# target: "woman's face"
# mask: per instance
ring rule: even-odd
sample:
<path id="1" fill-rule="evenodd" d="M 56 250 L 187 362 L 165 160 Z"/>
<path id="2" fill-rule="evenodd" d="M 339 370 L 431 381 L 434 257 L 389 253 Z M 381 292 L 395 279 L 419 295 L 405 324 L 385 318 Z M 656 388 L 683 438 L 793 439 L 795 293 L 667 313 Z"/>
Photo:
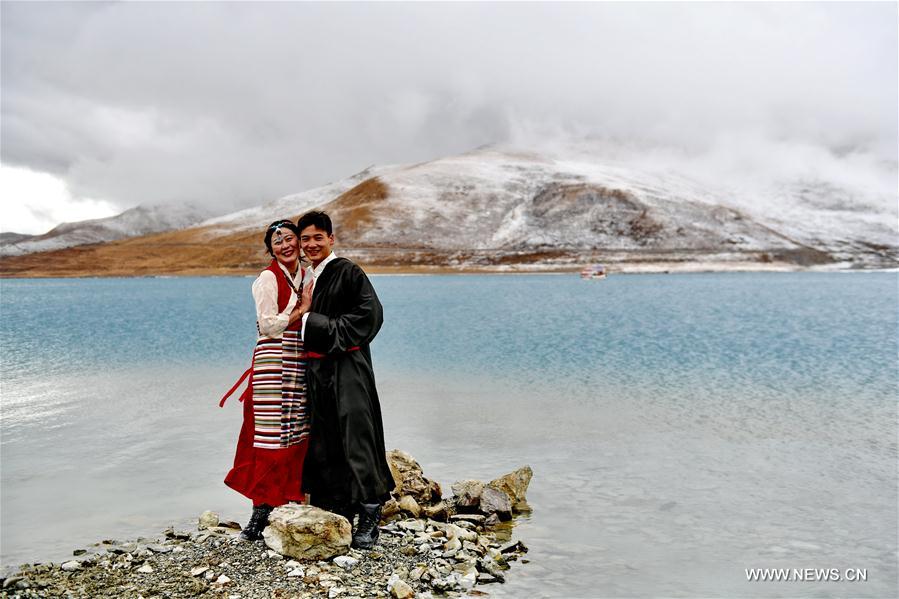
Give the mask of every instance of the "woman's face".
<path id="1" fill-rule="evenodd" d="M 271 246 L 274 257 L 282 264 L 293 270 L 300 258 L 300 254 L 299 241 L 296 235 L 289 229 L 280 228 L 276 229 L 271 239 Z"/>

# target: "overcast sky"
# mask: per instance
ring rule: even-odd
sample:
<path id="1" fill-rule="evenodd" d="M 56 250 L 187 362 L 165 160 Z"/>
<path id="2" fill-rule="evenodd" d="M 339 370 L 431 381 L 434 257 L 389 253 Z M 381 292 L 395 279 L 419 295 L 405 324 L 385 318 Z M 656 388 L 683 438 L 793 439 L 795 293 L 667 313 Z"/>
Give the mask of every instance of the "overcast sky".
<path id="1" fill-rule="evenodd" d="M 2 3 L 2 135 L 3 231 L 42 232 L 58 222 L 104 215 L 141 203 L 194 202 L 225 211 L 259 203 L 348 176 L 372 164 L 422 161 L 505 140 L 532 146 L 550 138 L 598 136 L 681 146 L 698 151 L 749 138 L 764 152 L 764 140 L 840 153 L 857 152 L 895 166 L 897 147 L 897 5 L 893 3 L 739 3 L 480 4 L 464 3 Z"/>

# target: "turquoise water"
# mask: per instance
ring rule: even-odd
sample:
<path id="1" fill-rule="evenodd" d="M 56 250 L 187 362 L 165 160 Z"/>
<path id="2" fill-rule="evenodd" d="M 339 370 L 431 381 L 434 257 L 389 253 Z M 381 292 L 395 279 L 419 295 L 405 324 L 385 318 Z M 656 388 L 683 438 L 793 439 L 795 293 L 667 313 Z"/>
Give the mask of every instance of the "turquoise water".
<path id="1" fill-rule="evenodd" d="M 445 488 L 459 478 L 491 478 L 527 463 L 536 471 L 528 497 L 536 510 L 515 531 L 531 548 L 529 564 L 517 566 L 506 585 L 489 589 L 494 596 L 889 596 L 897 586 L 897 275 L 893 273 L 813 274 L 740 274 L 614 276 L 604 281 L 582 281 L 574 276 L 373 276 L 385 310 L 385 327 L 372 345 L 389 446 L 409 450 Z M 2 405 L 2 559 L 5 566 L 28 560 L 60 559 L 74 548 L 104 538 L 155 534 L 170 523 L 186 525 L 205 508 L 244 521 L 245 502 L 220 484 L 231 460 L 240 418 L 238 403 L 220 410 L 215 403 L 247 364 L 255 336 L 249 278 L 147 278 L 0 281 Z M 866 583 L 747 583 L 743 569 L 754 567 L 868 568 Z M 48 512 L 64 517 L 47 526 Z"/>

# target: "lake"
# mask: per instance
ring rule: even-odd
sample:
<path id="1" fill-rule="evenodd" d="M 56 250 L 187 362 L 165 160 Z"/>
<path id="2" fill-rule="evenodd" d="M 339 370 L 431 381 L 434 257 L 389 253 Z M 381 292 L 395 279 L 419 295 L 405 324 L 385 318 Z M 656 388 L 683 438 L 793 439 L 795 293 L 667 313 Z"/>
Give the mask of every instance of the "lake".
<path id="1" fill-rule="evenodd" d="M 899 393 L 897 273 L 736 273 L 728 274 L 624 275 L 586 282 L 573 275 L 372 276 L 385 310 L 385 325 L 372 347 L 388 447 L 409 451 L 444 488 L 462 478 L 491 479 L 528 463 L 535 473 L 527 496 L 534 512 L 516 522 L 514 534 L 530 547 L 529 564 L 514 564 L 507 583 L 484 588 L 495 597 L 569 597 L 704 596 L 785 597 L 894 596 L 897 586 L 897 400 Z M 241 422 L 240 404 L 233 399 L 221 410 L 217 401 L 248 365 L 256 334 L 249 278 L 212 278 L 0 280 L 2 562 L 5 569 L 25 561 L 57 561 L 100 539 L 158 535 L 168 524 L 188 528 L 206 508 L 245 524 L 249 502 L 224 486 Z M 748 582 L 746 568 L 865 569 L 867 582 Z"/>

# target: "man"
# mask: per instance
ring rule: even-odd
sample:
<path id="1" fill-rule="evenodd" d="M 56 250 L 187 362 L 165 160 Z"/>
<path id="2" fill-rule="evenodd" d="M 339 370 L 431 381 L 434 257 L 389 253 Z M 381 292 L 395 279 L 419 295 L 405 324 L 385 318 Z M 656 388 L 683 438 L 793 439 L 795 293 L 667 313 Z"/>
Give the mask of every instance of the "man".
<path id="1" fill-rule="evenodd" d="M 312 304 L 310 311 L 303 316 L 301 333 L 309 358 L 307 368 L 308 395 L 312 409 L 312 430 L 303 475 L 303 490 L 311 495 L 312 504 L 345 516 L 352 525 L 354 514 L 359 513 L 359 521 L 353 534 L 353 548 L 370 549 L 377 541 L 381 507 L 395 485 L 385 455 L 382 418 L 375 383 L 369 346 L 383 322 L 381 305 L 370 282 L 361 268 L 349 260 L 337 257 L 331 249 L 335 241 L 330 218 L 324 212 L 313 211 L 302 216 L 298 222 L 301 248 L 311 263 Z"/>

